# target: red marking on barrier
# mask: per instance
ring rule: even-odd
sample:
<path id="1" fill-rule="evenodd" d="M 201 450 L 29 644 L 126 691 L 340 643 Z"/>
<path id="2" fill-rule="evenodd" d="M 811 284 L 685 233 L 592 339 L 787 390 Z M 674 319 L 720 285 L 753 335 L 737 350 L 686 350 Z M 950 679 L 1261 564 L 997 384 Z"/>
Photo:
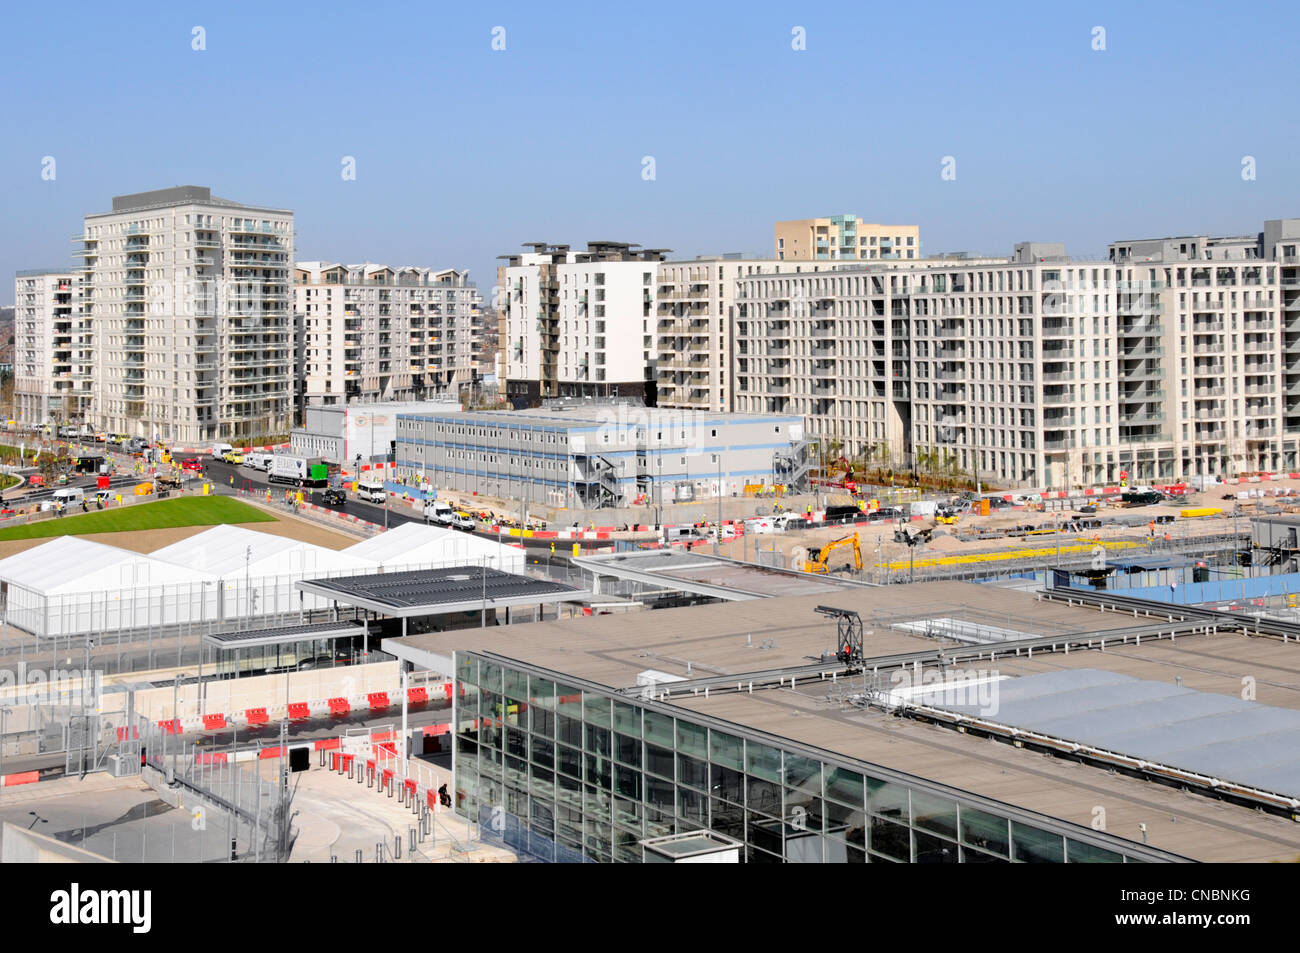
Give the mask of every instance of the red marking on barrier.
<path id="1" fill-rule="evenodd" d="M 224 714 L 219 713 L 217 714 L 202 715 L 205 730 L 218 730 L 227 727 L 227 722 Z"/>
<path id="2" fill-rule="evenodd" d="M 278 746 L 273 748 L 264 748 L 259 751 L 259 759 L 267 759 L 280 757 L 282 752 L 282 748 Z"/>
<path id="3" fill-rule="evenodd" d="M 368 693 L 369 706 L 372 710 L 379 709 L 386 709 L 389 705 L 388 693 L 384 692 Z"/>
<path id="4" fill-rule="evenodd" d="M 424 726 L 423 733 L 426 736 L 434 736 L 448 734 L 450 730 L 450 724 L 446 723 L 443 724 Z"/>
<path id="5" fill-rule="evenodd" d="M 310 710 L 308 702 L 289 703 L 288 710 L 290 719 L 297 720 L 305 719 L 310 717 Z"/>
<path id="6" fill-rule="evenodd" d="M 2 776 L 5 787 L 37 782 L 39 779 L 39 771 L 31 771 L 21 773 Z"/>
<path id="7" fill-rule="evenodd" d="M 180 719 L 160 720 L 158 723 L 160 729 L 169 734 L 180 734 Z"/>
<path id="8" fill-rule="evenodd" d="M 450 682 L 448 682 L 443 685 L 445 692 L 447 700 L 451 700 L 453 695 L 453 684 Z"/>
<path id="9" fill-rule="evenodd" d="M 328 702 L 331 716 L 344 716 L 349 714 L 351 710 L 350 702 L 345 698 L 339 697 L 328 699 Z"/>
<path id="10" fill-rule="evenodd" d="M 591 607 L 584 607 L 582 610 L 583 615 L 589 617 L 593 615 L 593 611 Z"/>
<path id="11" fill-rule="evenodd" d="M 128 739 L 128 728 L 124 726 L 117 728 L 116 732 L 118 742 L 125 741 Z M 129 728 L 129 737 L 133 740 L 139 740 L 138 729 L 135 725 Z"/>
<path id="12" fill-rule="evenodd" d="M 245 718 L 249 726 L 255 725 L 259 725 L 268 723 L 269 719 L 265 708 L 250 708 L 245 711 Z M 290 714 L 293 715 L 293 706 L 290 704 Z"/>
<path id="13" fill-rule="evenodd" d="M 201 765 L 222 764 L 226 764 L 228 760 L 228 755 L 224 752 L 205 752 L 196 756 L 196 763 Z"/>
<path id="14" fill-rule="evenodd" d="M 420 704 L 428 701 L 427 687 L 419 687 L 417 688 L 410 688 L 406 691 L 409 704 Z"/>
<path id="15" fill-rule="evenodd" d="M 396 755 L 397 753 L 395 742 L 389 742 L 381 743 L 375 746 L 380 750 L 382 750 L 390 754 Z"/>
<path id="16" fill-rule="evenodd" d="M 338 749 L 341 745 L 341 738 L 332 738 L 330 739 L 321 739 L 314 742 L 315 750 L 321 751 Z"/>
<path id="17" fill-rule="evenodd" d="M 413 795 L 417 792 L 417 783 L 415 779 L 406 778 L 404 782 L 404 785 L 409 792 Z"/>
<path id="18" fill-rule="evenodd" d="M 384 769 L 382 773 L 382 780 L 384 784 L 388 783 L 394 776 L 394 771 L 391 769 Z"/>
<path id="19" fill-rule="evenodd" d="M 427 805 L 430 809 L 434 809 L 436 806 L 436 792 L 430 790 L 426 792 L 426 797 Z"/>

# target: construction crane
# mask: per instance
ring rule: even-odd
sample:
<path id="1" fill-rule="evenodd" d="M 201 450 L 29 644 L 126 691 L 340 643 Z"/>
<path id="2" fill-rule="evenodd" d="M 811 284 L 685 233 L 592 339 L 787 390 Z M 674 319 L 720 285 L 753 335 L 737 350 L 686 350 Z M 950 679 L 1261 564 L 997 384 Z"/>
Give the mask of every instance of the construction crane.
<path id="1" fill-rule="evenodd" d="M 850 545 L 852 546 L 856 568 L 860 572 L 863 568 L 863 564 L 858 534 L 856 533 L 836 539 L 820 547 L 809 548 L 807 558 L 800 567 L 804 572 L 820 574 L 829 573 L 828 560 L 832 552 L 840 547 Z"/>

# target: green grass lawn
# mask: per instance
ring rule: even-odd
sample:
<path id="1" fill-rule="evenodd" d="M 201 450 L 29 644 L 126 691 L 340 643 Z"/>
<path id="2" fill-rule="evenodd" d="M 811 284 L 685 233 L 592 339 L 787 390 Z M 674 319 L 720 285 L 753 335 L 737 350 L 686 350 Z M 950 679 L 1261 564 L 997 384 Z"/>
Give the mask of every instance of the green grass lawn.
<path id="1" fill-rule="evenodd" d="M 8 489 L 21 483 L 21 478 L 5 473 L 0 473 L 0 490 Z"/>
<path id="2" fill-rule="evenodd" d="M 78 515 L 47 519 L 31 524 L 0 529 L 0 541 L 105 533 L 138 531 L 165 528 L 274 521 L 274 517 L 238 500 L 220 496 L 193 496 L 158 501 Z"/>

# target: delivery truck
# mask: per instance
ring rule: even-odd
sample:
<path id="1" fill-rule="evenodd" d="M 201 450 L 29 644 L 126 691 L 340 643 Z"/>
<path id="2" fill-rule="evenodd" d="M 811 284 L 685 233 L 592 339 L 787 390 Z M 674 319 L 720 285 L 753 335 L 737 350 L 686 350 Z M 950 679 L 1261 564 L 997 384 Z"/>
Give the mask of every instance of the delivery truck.
<path id="1" fill-rule="evenodd" d="M 325 487 L 328 483 L 328 467 L 322 463 L 311 463 L 304 457 L 287 454 L 276 454 L 271 457 L 269 471 L 269 482 L 300 487 Z"/>

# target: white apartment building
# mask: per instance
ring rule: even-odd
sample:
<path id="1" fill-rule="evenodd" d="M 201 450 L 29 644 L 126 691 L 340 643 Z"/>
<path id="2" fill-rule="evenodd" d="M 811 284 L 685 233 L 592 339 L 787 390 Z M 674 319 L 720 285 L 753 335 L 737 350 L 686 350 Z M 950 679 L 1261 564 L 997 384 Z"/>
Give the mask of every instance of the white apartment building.
<path id="1" fill-rule="evenodd" d="M 732 390 L 731 386 L 732 320 L 738 279 L 745 275 L 778 270 L 782 264 L 774 260 L 745 259 L 739 255 L 702 256 L 692 260 L 662 262 L 658 265 L 655 300 L 657 323 L 657 406 L 688 410 L 732 411 Z"/>
<path id="2" fill-rule="evenodd" d="M 84 421 L 92 403 L 92 379 L 93 343 L 90 329 L 83 313 L 81 275 L 75 272 L 31 270 L 18 272 L 15 279 L 14 346 L 14 416 L 19 423 L 30 425 Z"/>
<path id="3" fill-rule="evenodd" d="M 248 206 L 212 196 L 208 188 L 187 186 L 114 197 L 112 211 L 86 216 L 79 254 L 84 257 L 84 313 L 94 336 L 92 422 L 105 430 L 199 446 L 219 438 L 238 443 L 290 432 L 292 411 L 293 347 L 289 289 L 294 237 L 292 211 Z"/>
<path id="4" fill-rule="evenodd" d="M 315 261 L 297 263 L 294 273 L 295 317 L 301 328 L 300 372 L 304 400 L 325 405 L 396 400 L 420 400 L 435 394 L 451 393 L 474 380 L 476 327 L 473 315 L 478 295 L 466 271 L 400 267 L 369 263 L 354 265 Z"/>
<path id="5" fill-rule="evenodd" d="M 739 279 L 735 321 L 735 410 L 804 414 L 811 438 L 839 442 L 850 455 L 871 450 L 877 460 L 909 468 L 921 454 L 951 453 L 962 468 L 1008 485 L 1064 486 L 1245 473 L 1296 467 L 1300 415 L 1300 220 L 1277 220 L 1255 239 L 1174 239 L 1115 243 L 1109 261 L 1072 261 L 1059 244 L 1025 243 L 1008 259 L 934 259 L 863 266 L 841 265 L 821 273 L 749 275 Z"/>
<path id="6" fill-rule="evenodd" d="M 657 263 L 663 260 L 664 251 L 615 242 L 589 242 L 586 251 L 571 251 L 569 246 L 533 242 L 531 252 L 502 257 L 508 262 L 498 269 L 498 308 L 505 314 L 506 338 L 500 342 L 505 355 L 506 397 L 516 407 L 536 406 L 545 397 L 639 397 L 651 404 L 655 401 L 657 344 L 656 339 L 655 284 Z"/>

